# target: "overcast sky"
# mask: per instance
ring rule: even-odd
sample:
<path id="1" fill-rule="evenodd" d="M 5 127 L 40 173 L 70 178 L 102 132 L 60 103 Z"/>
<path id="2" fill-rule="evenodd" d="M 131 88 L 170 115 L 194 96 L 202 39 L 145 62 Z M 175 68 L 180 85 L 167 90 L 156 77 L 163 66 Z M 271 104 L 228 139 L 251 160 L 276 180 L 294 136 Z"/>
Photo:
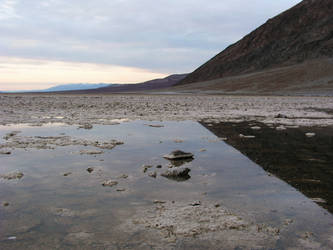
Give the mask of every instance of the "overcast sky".
<path id="1" fill-rule="evenodd" d="M 135 0 L 0 0 L 0 90 L 46 88 L 59 83 L 76 83 L 80 82 L 95 83 L 103 82 L 116 83 L 138 82 L 168 75 L 168 74 L 190 72 L 229 45 L 235 42 L 270 18 L 300 2 L 299 0 L 254 0 L 250 1 L 240 0 Z"/>

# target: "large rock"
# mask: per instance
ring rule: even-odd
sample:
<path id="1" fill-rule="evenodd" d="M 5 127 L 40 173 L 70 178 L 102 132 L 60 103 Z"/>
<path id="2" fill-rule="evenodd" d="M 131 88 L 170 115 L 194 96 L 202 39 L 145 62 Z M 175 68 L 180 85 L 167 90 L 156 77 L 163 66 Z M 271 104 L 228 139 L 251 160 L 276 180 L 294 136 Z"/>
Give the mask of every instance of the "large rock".
<path id="1" fill-rule="evenodd" d="M 177 151 L 174 151 L 169 154 L 162 156 L 165 158 L 169 160 L 188 159 L 189 159 L 193 158 L 193 154 L 192 153 L 184 152 L 180 150 L 175 150 Z"/>

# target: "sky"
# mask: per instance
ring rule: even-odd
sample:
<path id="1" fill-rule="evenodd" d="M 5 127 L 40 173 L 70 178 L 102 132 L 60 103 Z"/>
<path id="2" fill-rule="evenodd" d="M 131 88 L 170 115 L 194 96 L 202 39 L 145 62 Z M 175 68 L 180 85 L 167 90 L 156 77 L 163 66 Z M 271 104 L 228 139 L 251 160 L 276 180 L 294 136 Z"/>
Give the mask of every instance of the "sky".
<path id="1" fill-rule="evenodd" d="M 300 2 L 300 0 L 209 0 L 84 0 L 0 0 L 0 91 L 17 90 L 44 89 L 55 85 L 69 83 L 134 83 L 166 76 L 170 74 L 191 72 L 229 45 L 235 42 L 272 17 Z"/>

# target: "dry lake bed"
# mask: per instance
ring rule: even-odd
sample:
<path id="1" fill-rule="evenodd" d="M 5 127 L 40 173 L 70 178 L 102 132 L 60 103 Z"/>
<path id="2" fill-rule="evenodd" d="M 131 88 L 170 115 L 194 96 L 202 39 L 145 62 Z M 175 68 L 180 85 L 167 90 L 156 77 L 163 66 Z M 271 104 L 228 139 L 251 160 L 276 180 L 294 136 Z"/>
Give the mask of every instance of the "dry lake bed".
<path id="1" fill-rule="evenodd" d="M 319 97 L 281 97 L 160 95 L 51 96 L 43 95 L 0 95 L 0 249 L 221 249 L 333 249 L 333 217 L 331 213 L 330 185 L 333 175 L 331 154 L 332 150 L 333 98 Z M 171 160 L 163 157 L 176 150 L 192 153 L 193 157 Z M 294 145 L 288 152 L 295 150 L 295 157 L 282 152 L 285 145 Z M 303 170 L 304 163 L 311 170 L 320 165 L 321 173 Z M 300 177 L 290 178 L 292 171 L 305 173 Z M 306 189 L 297 188 L 300 182 Z M 270 146 L 270 140 L 277 143 Z M 296 165 L 302 159 L 303 164 Z"/>

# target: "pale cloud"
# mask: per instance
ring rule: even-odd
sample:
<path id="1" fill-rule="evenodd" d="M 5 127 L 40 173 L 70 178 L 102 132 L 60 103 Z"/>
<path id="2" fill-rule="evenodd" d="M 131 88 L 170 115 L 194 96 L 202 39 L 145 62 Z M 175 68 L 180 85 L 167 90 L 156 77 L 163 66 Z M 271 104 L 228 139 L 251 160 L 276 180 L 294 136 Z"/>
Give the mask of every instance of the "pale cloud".
<path id="1" fill-rule="evenodd" d="M 15 9 L 17 2 L 16 0 L 2 0 L 4 1 L 0 1 L 0 20 L 4 21 L 7 19 L 15 18 L 19 18 L 19 15 L 17 14 Z"/>
<path id="2" fill-rule="evenodd" d="M 134 83 L 148 80 L 156 78 L 161 78 L 167 76 L 164 74 L 156 73 L 141 69 L 135 68 L 103 64 L 81 63 L 54 61 L 30 59 L 0 57 L 0 73 L 1 77 L 0 82 L 0 90 L 5 91 L 21 89 L 24 90 L 30 90 L 32 85 L 36 89 L 42 89 L 53 86 L 56 84 L 71 83 L 99 83 L 103 82 L 108 83 Z"/>

